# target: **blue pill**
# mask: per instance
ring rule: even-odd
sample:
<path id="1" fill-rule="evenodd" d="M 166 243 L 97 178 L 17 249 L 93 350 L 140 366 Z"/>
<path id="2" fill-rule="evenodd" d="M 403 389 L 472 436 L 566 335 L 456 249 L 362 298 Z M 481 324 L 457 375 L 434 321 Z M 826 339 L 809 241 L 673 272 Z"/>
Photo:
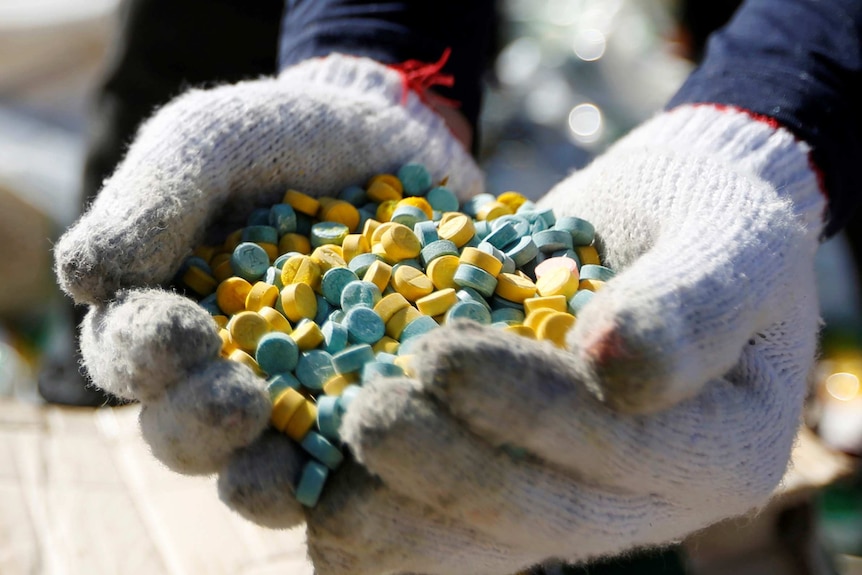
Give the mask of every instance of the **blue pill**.
<path id="1" fill-rule="evenodd" d="M 362 387 L 352 384 L 345 388 L 337 399 L 337 408 L 339 415 L 343 415 L 349 409 L 350 405 L 361 391 Z"/>
<path id="2" fill-rule="evenodd" d="M 298 502 L 304 506 L 309 507 L 314 507 L 318 501 L 328 476 L 328 469 L 324 464 L 311 460 L 306 463 L 302 470 L 300 478 L 295 491 L 295 497 Z"/>
<path id="3" fill-rule="evenodd" d="M 352 343 L 358 343 L 373 344 L 380 340 L 385 334 L 385 324 L 378 314 L 373 311 L 370 307 L 365 307 L 357 306 L 350 309 L 347 312 L 343 322 L 348 331 L 348 340 Z"/>
<path id="4" fill-rule="evenodd" d="M 459 202 L 456 194 L 451 190 L 443 186 L 438 186 L 428 191 L 425 197 L 428 202 L 434 211 L 442 213 L 447 212 L 456 212 L 459 208 Z M 439 217 L 432 219 L 439 220 Z"/>
<path id="5" fill-rule="evenodd" d="M 518 267 L 522 267 L 536 257 L 539 253 L 538 248 L 530 236 L 524 236 L 507 249 L 504 252 L 513 259 Z"/>
<path id="6" fill-rule="evenodd" d="M 456 292 L 456 295 L 460 301 L 473 301 L 482 305 L 490 312 L 491 308 L 484 296 L 474 289 L 469 287 L 463 287 Z"/>
<path id="7" fill-rule="evenodd" d="M 280 290 L 284 287 L 283 283 L 281 279 L 281 270 L 273 265 L 268 268 L 262 279 L 265 283 L 276 286 Z"/>
<path id="8" fill-rule="evenodd" d="M 222 311 L 217 304 L 217 300 L 216 293 L 213 293 L 198 302 L 210 315 L 223 315 Z"/>
<path id="9" fill-rule="evenodd" d="M 342 374 L 347 374 L 360 371 L 366 363 L 375 361 L 375 355 L 370 345 L 366 344 L 359 344 L 350 346 L 335 354 L 332 358 L 333 365 L 337 373 Z"/>
<path id="10" fill-rule="evenodd" d="M 417 318 L 404 327 L 401 333 L 400 338 L 401 345 L 399 348 L 404 345 L 411 339 L 429 332 L 439 327 L 439 325 L 432 317 L 423 315 Z"/>
<path id="11" fill-rule="evenodd" d="M 489 193 L 481 193 L 472 197 L 463 204 L 463 212 L 471 216 L 475 217 L 481 208 L 486 204 L 493 201 L 496 201 L 496 197 Z"/>
<path id="12" fill-rule="evenodd" d="M 297 255 L 303 255 L 298 252 L 292 251 L 278 256 L 273 263 L 273 266 L 280 270 L 283 269 L 284 263 L 289 259 Z"/>
<path id="13" fill-rule="evenodd" d="M 319 325 L 322 325 L 328 318 L 332 310 L 332 306 L 322 294 L 315 294 L 317 302 L 317 310 L 313 321 Z"/>
<path id="14" fill-rule="evenodd" d="M 487 325 L 491 323 L 491 313 L 485 307 L 478 303 L 473 301 L 462 301 L 453 305 L 447 312 L 445 317 L 447 323 L 459 319 L 469 319 Z"/>
<path id="15" fill-rule="evenodd" d="M 569 249 L 573 247 L 571 234 L 564 230 L 548 229 L 535 233 L 532 237 L 540 252 L 545 253 L 550 253 L 561 250 Z"/>
<path id="16" fill-rule="evenodd" d="M 595 230 L 593 225 L 589 222 L 580 218 L 568 216 L 558 219 L 554 226 L 555 229 L 563 230 L 569 232 L 572 237 L 574 246 L 583 246 L 592 244 L 595 234 Z"/>
<path id="17" fill-rule="evenodd" d="M 437 258 L 446 255 L 453 255 L 457 257 L 460 253 L 456 244 L 449 240 L 436 240 L 423 247 L 420 253 L 420 259 L 426 266 L 432 261 Z"/>
<path id="18" fill-rule="evenodd" d="M 376 361 L 384 363 L 393 363 L 397 357 L 397 355 L 385 352 L 380 352 L 376 354 Z"/>
<path id="19" fill-rule="evenodd" d="M 241 241 L 246 242 L 277 244 L 278 242 L 278 233 L 275 227 L 267 225 L 251 225 L 244 228 L 241 237 Z"/>
<path id="20" fill-rule="evenodd" d="M 615 273 L 613 270 L 604 266 L 592 264 L 587 264 L 580 267 L 579 274 L 580 279 L 593 279 L 603 281 L 607 281 L 614 277 Z"/>
<path id="21" fill-rule="evenodd" d="M 592 300 L 595 295 L 594 292 L 587 290 L 578 290 L 568 301 L 567 309 L 570 313 L 575 316 Z"/>
<path id="22" fill-rule="evenodd" d="M 281 203 L 275 205 L 270 208 L 268 216 L 268 225 L 274 227 L 277 231 L 279 236 L 295 232 L 297 228 L 297 216 L 292 206 L 288 204 Z"/>
<path id="23" fill-rule="evenodd" d="M 302 384 L 290 373 L 277 373 L 267 379 L 267 390 L 271 399 L 273 401 L 285 390 L 289 388 L 299 390 Z"/>
<path id="24" fill-rule="evenodd" d="M 360 280 L 348 282 L 344 287 L 341 294 L 341 308 L 346 312 L 356 307 L 372 308 L 379 302 L 382 297 L 380 289 L 373 282 Z"/>
<path id="25" fill-rule="evenodd" d="M 341 305 L 341 296 L 345 286 L 351 282 L 360 280 L 356 274 L 348 268 L 338 267 L 333 267 L 325 272 L 321 281 L 321 290 L 328 303 L 337 306 Z"/>
<path id="26" fill-rule="evenodd" d="M 475 221 L 474 223 L 475 235 L 481 240 L 485 238 L 492 230 L 489 221 Z"/>
<path id="27" fill-rule="evenodd" d="M 324 337 L 324 350 L 331 354 L 335 354 L 345 348 L 348 343 L 348 332 L 347 327 L 333 320 L 331 315 L 330 319 L 322 324 L 321 331 Z"/>
<path id="28" fill-rule="evenodd" d="M 295 375 L 304 386 L 312 390 L 321 390 L 326 382 L 336 374 L 332 362 L 332 356 L 324 350 L 310 350 L 301 354 L 295 370 Z"/>
<path id="29" fill-rule="evenodd" d="M 363 206 L 368 200 L 366 192 L 361 186 L 353 185 L 343 189 L 338 195 L 338 198 L 349 203 L 357 208 Z"/>
<path id="30" fill-rule="evenodd" d="M 514 226 L 509 223 L 505 223 L 488 234 L 483 240 L 484 241 L 501 250 L 505 250 L 508 245 L 518 240 L 519 235 Z"/>
<path id="31" fill-rule="evenodd" d="M 502 309 L 506 309 L 519 310 L 523 311 L 524 307 L 521 303 L 511 301 L 501 297 L 495 294 L 491 299 L 490 303 L 492 311 Z"/>
<path id="32" fill-rule="evenodd" d="M 326 221 L 313 224 L 309 235 L 311 246 L 315 248 L 325 245 L 341 245 L 344 239 L 350 232 L 348 226 L 339 222 Z"/>
<path id="33" fill-rule="evenodd" d="M 350 385 L 343 391 L 341 396 L 335 396 L 323 395 L 317 398 L 316 406 L 317 408 L 317 424 L 318 430 L 325 438 L 340 444 L 339 428 L 341 423 L 341 417 L 347 408 L 342 405 L 342 399 L 347 390 L 358 386 Z"/>
<path id="34" fill-rule="evenodd" d="M 332 322 L 338 324 L 342 323 L 346 313 L 345 311 L 340 309 L 335 309 L 330 315 L 328 319 Z"/>
<path id="35" fill-rule="evenodd" d="M 494 276 L 482 269 L 472 265 L 463 263 L 458 266 L 453 277 L 453 282 L 460 287 L 468 287 L 474 289 L 485 297 L 492 297 L 497 285 L 497 280 Z"/>
<path id="36" fill-rule="evenodd" d="M 415 163 L 409 163 L 402 166 L 398 171 L 396 175 L 403 185 L 404 195 L 409 196 L 416 196 L 423 195 L 432 186 L 432 179 L 430 174 L 423 164 Z"/>
<path id="37" fill-rule="evenodd" d="M 262 337 L 259 341 L 255 353 L 255 359 L 262 370 L 270 375 L 280 373 L 290 372 L 296 368 L 299 357 L 299 349 L 296 343 L 289 335 L 279 332 L 270 332 Z"/>
<path id="38" fill-rule="evenodd" d="M 526 317 L 524 311 L 515 308 L 501 307 L 493 310 L 490 315 L 492 323 L 501 322 L 509 322 L 522 323 Z"/>
<path id="39" fill-rule="evenodd" d="M 362 382 L 367 382 L 373 379 L 385 377 L 397 377 L 405 375 L 403 369 L 399 366 L 391 362 L 374 361 L 366 363 L 362 368 L 361 377 Z"/>
<path id="40" fill-rule="evenodd" d="M 370 266 L 377 261 L 382 261 L 382 258 L 372 253 L 363 253 L 352 258 L 348 264 L 348 268 L 352 271 L 359 277 L 363 277 Z"/>
<path id="41" fill-rule="evenodd" d="M 391 216 L 390 221 L 401 224 L 413 229 L 416 224 L 420 222 L 428 221 L 428 218 L 424 211 L 415 206 L 407 205 L 397 206 Z"/>
<path id="42" fill-rule="evenodd" d="M 409 258 L 398 262 L 392 266 L 392 275 L 394 275 L 398 268 L 404 266 L 408 266 L 424 272 L 424 269 L 419 261 L 413 258 Z M 391 283 L 390 285 L 386 287 L 391 287 Z"/>
<path id="43" fill-rule="evenodd" d="M 210 265 L 201 257 L 192 255 L 185 259 L 177 275 L 180 276 L 186 272 L 191 267 L 195 267 L 200 269 L 210 275 L 213 273 Z"/>
<path id="44" fill-rule="evenodd" d="M 311 228 L 314 223 L 314 219 L 310 216 L 301 212 L 296 212 L 296 228 L 295 233 L 306 236 L 310 236 Z"/>
<path id="45" fill-rule="evenodd" d="M 268 225 L 269 208 L 255 208 L 249 216 L 246 221 L 246 225 L 249 226 Z"/>
<path id="46" fill-rule="evenodd" d="M 434 242 L 439 240 L 436 223 L 432 221 L 418 221 L 413 227 L 414 234 L 418 237 L 420 244 L 423 248 Z"/>
<path id="47" fill-rule="evenodd" d="M 536 211 L 537 219 L 541 219 L 546 225 L 546 226 L 550 227 L 554 225 L 556 221 L 556 217 L 554 213 L 552 208 L 544 208 Z"/>
<path id="48" fill-rule="evenodd" d="M 518 215 L 506 215 L 495 219 L 491 223 L 491 231 L 493 231 L 507 224 L 508 224 L 515 228 L 518 237 L 530 234 L 530 222 L 526 217 Z"/>
<path id="49" fill-rule="evenodd" d="M 230 259 L 232 271 L 235 275 L 253 283 L 263 277 L 269 267 L 269 257 L 266 251 L 261 247 L 254 243 L 248 242 L 242 242 L 234 250 Z"/>
<path id="50" fill-rule="evenodd" d="M 340 466 L 344 457 L 341 451 L 321 434 L 310 430 L 303 438 L 300 445 L 305 451 L 328 468 L 334 470 Z"/>

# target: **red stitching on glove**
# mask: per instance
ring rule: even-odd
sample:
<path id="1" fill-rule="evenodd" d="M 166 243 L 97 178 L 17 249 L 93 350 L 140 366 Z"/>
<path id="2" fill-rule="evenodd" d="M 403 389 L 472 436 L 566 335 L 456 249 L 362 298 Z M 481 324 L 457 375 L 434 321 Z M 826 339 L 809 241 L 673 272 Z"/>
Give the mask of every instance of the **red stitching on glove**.
<path id="1" fill-rule="evenodd" d="M 434 63 L 427 63 L 416 60 L 408 60 L 400 64 L 388 66 L 401 74 L 403 88 L 401 101 L 401 105 L 406 105 L 409 91 L 413 90 L 422 102 L 430 106 L 441 105 L 452 107 L 459 107 L 461 103 L 456 100 L 444 97 L 433 92 L 429 92 L 429 88 L 437 85 L 441 86 L 450 87 L 454 85 L 454 77 L 450 74 L 444 74 L 440 72 L 448 60 L 452 49 L 447 47 L 438 61 Z"/>

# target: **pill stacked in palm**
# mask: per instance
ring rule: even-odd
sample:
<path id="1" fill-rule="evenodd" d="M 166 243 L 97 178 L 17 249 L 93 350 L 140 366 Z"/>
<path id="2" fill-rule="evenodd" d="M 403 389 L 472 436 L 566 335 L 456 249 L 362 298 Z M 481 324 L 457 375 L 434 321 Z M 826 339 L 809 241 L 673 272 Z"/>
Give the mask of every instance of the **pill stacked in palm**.
<path id="1" fill-rule="evenodd" d="M 245 227 L 230 234 L 221 246 L 202 246 L 184 263 L 178 282 L 200 298 L 200 304 L 213 315 L 223 342 L 221 355 L 246 365 L 266 380 L 273 404 L 271 424 L 294 440 L 311 456 L 296 485 L 296 498 L 305 506 L 315 506 L 328 475 L 343 461 L 338 430 L 341 419 L 364 382 L 372 378 L 411 375 L 411 350 L 420 336 L 445 323 L 465 318 L 562 347 L 579 311 L 614 273 L 600 264 L 591 223 L 575 217 L 555 218 L 551 210 L 539 210 L 520 193 L 481 194 L 460 205 L 455 193 L 442 184 L 434 187 L 428 171 L 419 164 L 406 164 L 397 173 L 376 175 L 365 188 L 353 185 L 332 198 L 316 198 L 288 189 L 282 203 L 252 212 Z"/>

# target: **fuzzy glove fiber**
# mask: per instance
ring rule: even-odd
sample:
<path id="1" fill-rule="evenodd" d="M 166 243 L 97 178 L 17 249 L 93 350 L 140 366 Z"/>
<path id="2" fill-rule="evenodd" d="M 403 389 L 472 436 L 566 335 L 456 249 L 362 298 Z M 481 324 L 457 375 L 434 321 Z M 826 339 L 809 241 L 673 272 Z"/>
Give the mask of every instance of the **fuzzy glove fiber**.
<path id="1" fill-rule="evenodd" d="M 293 500 L 292 485 L 303 458 L 283 435 L 264 430 L 268 408 L 262 386 L 247 369 L 216 359 L 219 342 L 208 316 L 193 303 L 157 290 L 120 291 L 109 303 L 94 306 L 83 329 L 84 356 L 97 384 L 143 401 L 142 430 L 159 458 L 182 472 L 219 473 L 219 493 L 227 504 L 258 523 L 280 528 L 306 521 L 310 556 L 319 575 L 398 573 L 503 575 L 550 558 L 579 561 L 640 546 L 667 543 L 718 520 L 764 504 L 783 475 L 797 428 L 814 351 L 818 318 L 813 273 L 823 201 L 805 149 L 790 134 L 738 112 L 707 107 L 685 107 L 660 115 L 629 135 L 589 167 L 558 185 L 542 202 L 558 215 L 580 216 L 594 223 L 604 260 L 620 273 L 581 311 L 566 350 L 470 324 L 443 327 L 425 337 L 417 354 L 417 377 L 373 380 L 356 396 L 340 430 L 354 457 L 332 477 L 317 508 L 303 513 Z M 105 286 L 101 280 L 73 281 L 79 275 L 105 273 L 86 262 L 117 260 L 111 244 L 86 244 L 96 225 L 126 232 L 143 224 L 85 218 L 60 244 L 59 269 L 65 286 Z M 109 200 L 126 207 L 125 194 L 115 192 Z M 182 193 L 173 185 L 161 192 L 171 198 Z M 151 216 L 149 227 L 174 225 Z M 141 280 L 136 276 L 111 284 L 118 287 Z"/>

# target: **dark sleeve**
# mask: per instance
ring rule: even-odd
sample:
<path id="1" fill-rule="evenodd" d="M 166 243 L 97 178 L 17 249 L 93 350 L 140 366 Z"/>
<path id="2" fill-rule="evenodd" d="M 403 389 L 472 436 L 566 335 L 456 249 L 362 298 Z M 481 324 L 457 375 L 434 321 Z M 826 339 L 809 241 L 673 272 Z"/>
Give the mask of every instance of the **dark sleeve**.
<path id="1" fill-rule="evenodd" d="M 812 159 L 821 174 L 830 205 L 825 235 L 831 235 L 843 227 L 862 198 L 862 56 L 862 0 L 748 0 L 743 4 L 730 22 L 710 38 L 704 60 L 669 103 L 668 108 L 688 103 L 714 103 L 734 106 L 774 119 L 812 147 Z"/>
<path id="2" fill-rule="evenodd" d="M 386 64 L 397 64 L 411 59 L 430 63 L 439 61 L 446 48 L 451 48 L 451 55 L 442 71 L 455 77 L 452 88 L 434 87 L 435 92 L 460 102 L 460 109 L 475 130 L 481 102 L 481 77 L 485 66 L 496 15 L 494 0 L 407 0 L 386 2 L 362 0 L 286 0 L 280 42 L 279 65 L 281 69 L 309 58 L 323 56 L 335 52 L 368 57 Z"/>

